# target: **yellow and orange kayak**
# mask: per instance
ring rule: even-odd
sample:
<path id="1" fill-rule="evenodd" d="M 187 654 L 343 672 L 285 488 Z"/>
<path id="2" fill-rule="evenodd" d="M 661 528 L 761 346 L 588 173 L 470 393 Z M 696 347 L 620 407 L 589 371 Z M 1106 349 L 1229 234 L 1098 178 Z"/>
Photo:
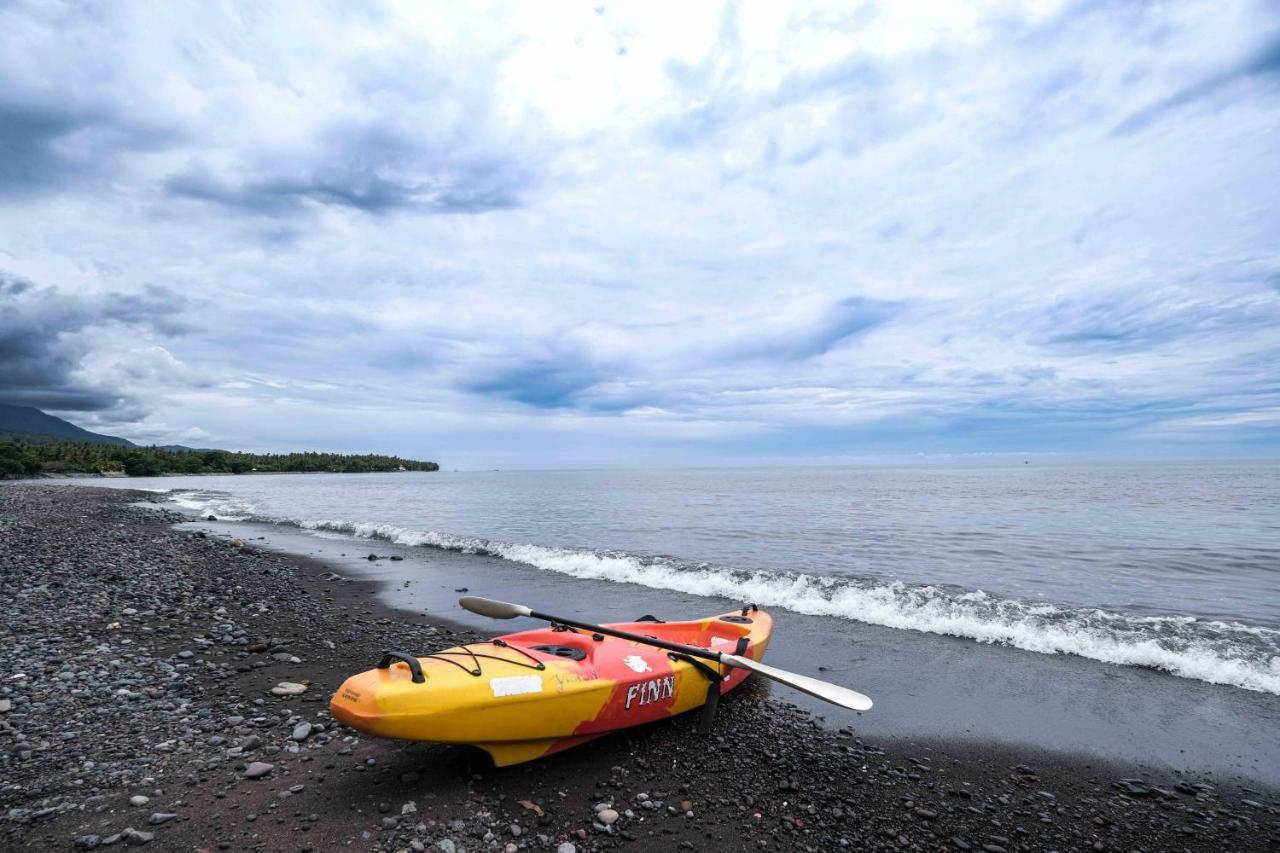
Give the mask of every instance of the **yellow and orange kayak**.
<path id="1" fill-rule="evenodd" d="M 549 755 L 613 731 L 662 719 L 707 705 L 713 710 L 718 695 L 739 685 L 750 673 L 620 638 L 557 626 L 505 635 L 483 643 L 472 643 L 419 657 L 393 652 L 386 654 L 378 667 L 348 678 L 330 701 L 332 715 L 345 725 L 371 735 L 408 740 L 471 744 L 487 751 L 499 767 Z M 746 609 L 694 621 L 608 623 L 604 627 L 761 660 L 767 649 L 773 620 L 764 611 Z"/>

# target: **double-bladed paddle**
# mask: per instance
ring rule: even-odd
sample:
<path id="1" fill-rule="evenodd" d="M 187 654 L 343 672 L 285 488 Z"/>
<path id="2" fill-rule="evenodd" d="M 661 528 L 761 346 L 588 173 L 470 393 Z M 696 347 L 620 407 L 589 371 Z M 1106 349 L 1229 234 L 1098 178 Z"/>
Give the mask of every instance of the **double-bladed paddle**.
<path id="1" fill-rule="evenodd" d="M 724 665 L 748 670 L 835 705 L 857 711 L 866 711 L 872 707 L 872 700 L 861 693 L 807 676 L 785 671 L 742 656 L 666 641 L 643 635 L 537 612 L 528 607 L 479 597 L 467 596 L 458 601 L 462 607 L 476 614 L 496 619 L 509 619 L 524 616 L 595 632 L 695 657 L 711 660 Z"/>

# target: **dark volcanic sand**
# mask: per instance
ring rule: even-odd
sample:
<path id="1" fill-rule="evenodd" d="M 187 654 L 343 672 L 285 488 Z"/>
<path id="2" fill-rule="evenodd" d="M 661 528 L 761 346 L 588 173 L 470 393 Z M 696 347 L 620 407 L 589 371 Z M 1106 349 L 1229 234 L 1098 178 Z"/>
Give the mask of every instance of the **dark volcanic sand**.
<path id="1" fill-rule="evenodd" d="M 176 514 L 128 505 L 152 494 L 20 484 L 0 487 L 0 571 L 4 609 L 0 646 L 0 846 L 46 850 L 134 843 L 169 850 L 562 850 L 801 850 L 1256 850 L 1280 847 L 1280 791 L 1208 784 L 1188 775 L 1161 778 L 1058 755 L 913 742 L 863 742 L 854 731 L 826 729 L 808 715 L 747 687 L 723 701 L 713 736 L 697 736 L 695 714 L 628 732 L 531 764 L 494 770 L 483 753 L 466 748 L 370 740 L 334 724 L 326 714 L 328 696 L 348 674 L 370 667 L 384 648 L 420 651 L 477 638 L 465 630 L 378 607 L 370 584 L 322 579 L 329 566 L 169 527 Z M 267 691 L 282 680 L 308 684 L 301 697 L 276 698 Z M 601 803 L 621 814 L 608 829 L 594 818 Z M 251 761 L 273 765 L 262 779 L 245 779 Z"/>

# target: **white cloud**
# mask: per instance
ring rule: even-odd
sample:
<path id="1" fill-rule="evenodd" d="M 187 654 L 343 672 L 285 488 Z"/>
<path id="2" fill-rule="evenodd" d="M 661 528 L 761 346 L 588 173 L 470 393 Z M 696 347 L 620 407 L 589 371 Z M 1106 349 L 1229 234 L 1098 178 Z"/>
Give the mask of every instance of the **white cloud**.
<path id="1" fill-rule="evenodd" d="M 73 379 L 120 394 L 119 420 L 150 412 L 140 429 L 207 429 L 209 444 L 370 447 L 417 454 L 572 462 L 574 451 L 620 462 L 726 452 L 741 457 L 866 450 L 999 451 L 1005 444 L 1128 448 L 1157 425 L 1192 442 L 1207 416 L 1244 441 L 1267 442 L 1253 413 L 1276 405 L 1280 198 L 1275 186 L 1280 15 L 1260 4 L 1086 7 L 1064 4 L 817 4 L 472 5 L 404 3 L 381 6 L 208 6 L 8 7 L 0 12 L 0 141 L 13 156 L 0 170 L 0 268 L 86 304 L 162 285 L 188 301 L 173 311 L 186 330 L 142 339 L 117 324 L 79 326 Z"/>

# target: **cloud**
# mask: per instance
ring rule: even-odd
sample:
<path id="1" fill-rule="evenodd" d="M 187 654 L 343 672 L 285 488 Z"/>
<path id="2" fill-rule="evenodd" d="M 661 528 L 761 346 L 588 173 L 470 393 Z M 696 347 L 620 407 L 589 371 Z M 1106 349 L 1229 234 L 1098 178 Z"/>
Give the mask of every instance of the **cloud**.
<path id="1" fill-rule="evenodd" d="M 1277 36 L 1242 61 L 1223 71 L 1213 73 L 1174 93 L 1132 113 L 1113 128 L 1112 135 L 1123 136 L 1134 134 L 1146 129 L 1168 115 L 1191 105 L 1210 100 L 1233 87 L 1258 79 L 1267 80 L 1275 87 L 1275 78 L 1280 77 L 1280 36 Z"/>
<path id="2" fill-rule="evenodd" d="M 1278 12 L 1266 3 L 932 5 L 728 3 L 595 9 L 568 4 L 474 7 L 407 3 L 280 5 L 180 3 L 163 11 L 127 1 L 102 5 L 0 4 L 0 267 L 0 379 L 5 393 L 152 441 L 177 442 L 190 429 L 204 446 L 374 449 L 504 465 L 619 464 L 825 454 L 1111 448 L 1256 438 L 1276 405 L 1280 193 L 1276 193 Z"/>
<path id="3" fill-rule="evenodd" d="M 346 124 L 325 129 L 315 142 L 319 155 L 300 161 L 280 154 L 255 169 L 256 176 L 237 180 L 219 177 L 208 169 L 192 169 L 168 178 L 165 186 L 171 193 L 267 216 L 278 216 L 298 211 L 307 203 L 342 206 L 373 214 L 409 209 L 438 213 L 477 213 L 519 206 L 522 194 L 532 185 L 533 177 L 527 166 L 517 160 L 475 152 L 433 151 L 405 131 L 390 127 Z"/>
<path id="4" fill-rule="evenodd" d="M 1259 297 L 1252 289 L 1241 294 L 1204 298 L 1172 289 L 1140 291 L 1122 296 L 1113 293 L 1087 300 L 1074 299 L 1054 305 L 1044 317 L 1044 345 L 1072 352 L 1144 352 L 1193 339 L 1211 339 L 1276 328 L 1280 321 L 1280 300 Z"/>
<path id="5" fill-rule="evenodd" d="M 57 152 L 55 144 L 86 124 L 87 118 L 54 105 L 22 104 L 0 101 L 0 195 L 12 195 L 33 191 L 57 184 L 76 171 L 77 167 Z"/>
<path id="6" fill-rule="evenodd" d="M 900 312 L 902 305 L 896 302 L 859 297 L 846 297 L 831 304 L 813 319 L 781 329 L 773 328 L 767 323 L 748 340 L 730 346 L 726 354 L 732 358 L 789 362 L 800 361 L 825 354 L 835 347 L 865 334 L 889 321 Z"/>
<path id="7" fill-rule="evenodd" d="M 91 350 L 84 339 L 85 334 L 111 326 L 174 335 L 186 328 L 178 315 L 187 307 L 187 300 L 163 287 L 149 286 L 137 294 L 110 294 L 90 299 L 74 297 L 53 287 L 37 287 L 24 280 L 0 271 L 0 401 L 60 411 L 98 412 L 126 407 L 136 417 L 145 415 L 135 406 L 133 385 L 127 381 L 107 383 L 89 381 L 81 374 Z M 146 378 L 138 373 L 125 379 Z"/>
<path id="8" fill-rule="evenodd" d="M 569 408 L 579 401 L 586 391 L 604 380 L 608 375 L 599 367 L 586 363 L 578 356 L 569 355 L 553 359 L 545 358 L 504 366 L 481 377 L 464 382 L 461 387 L 468 392 L 512 401 L 543 409 Z"/>

